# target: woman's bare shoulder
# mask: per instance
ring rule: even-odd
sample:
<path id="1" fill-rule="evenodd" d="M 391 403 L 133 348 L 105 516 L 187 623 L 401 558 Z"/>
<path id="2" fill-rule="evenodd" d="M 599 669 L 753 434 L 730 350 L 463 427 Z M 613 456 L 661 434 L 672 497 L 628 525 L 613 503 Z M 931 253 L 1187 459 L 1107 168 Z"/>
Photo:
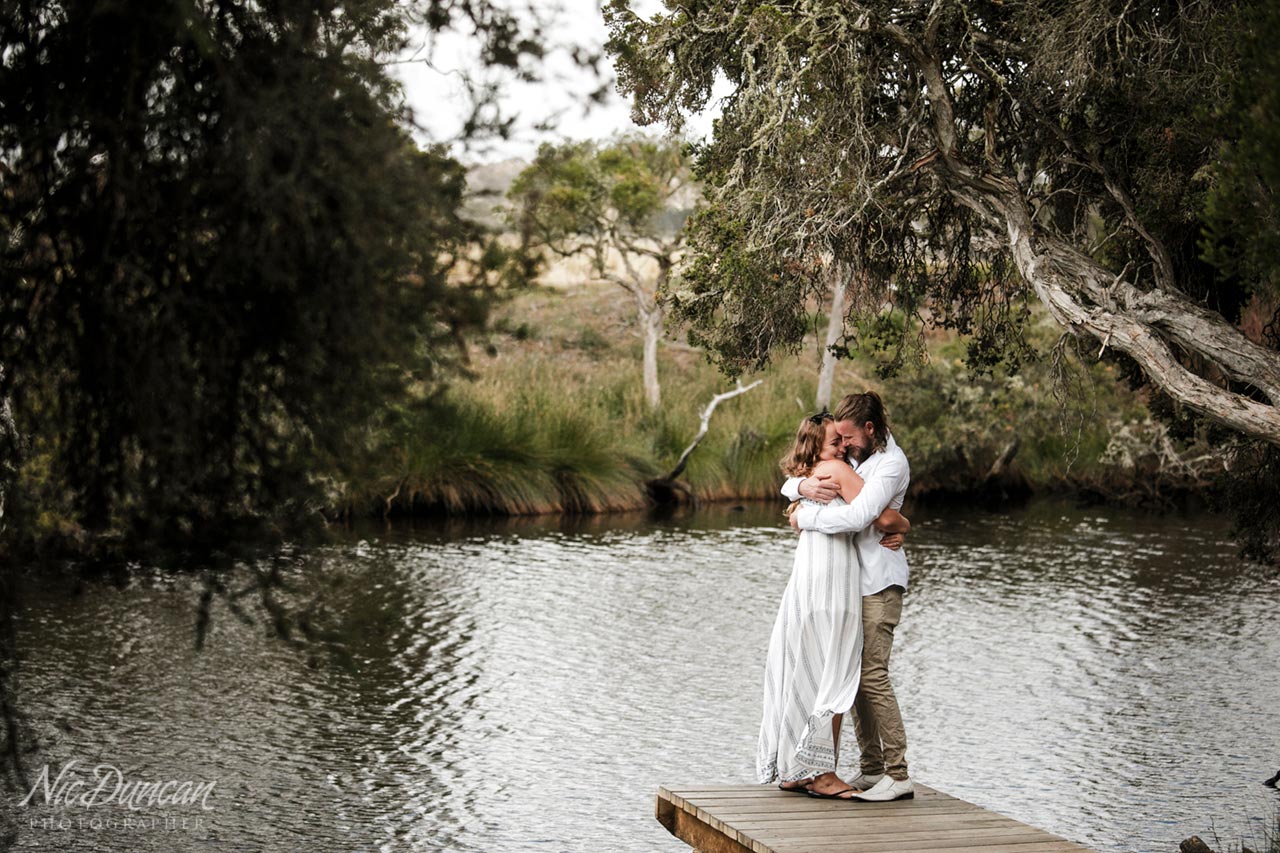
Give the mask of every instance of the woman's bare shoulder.
<path id="1" fill-rule="evenodd" d="M 814 466 L 811 476 L 828 475 L 838 480 L 845 480 L 852 479 L 854 472 L 850 465 L 843 460 L 834 459 L 832 460 L 825 460 L 820 462 Z"/>
<path id="2" fill-rule="evenodd" d="M 863 485 L 861 479 L 850 465 L 843 460 L 825 460 L 814 467 L 813 476 L 827 476 L 839 487 L 841 495 L 846 502 L 852 501 L 855 496 L 860 492 Z"/>

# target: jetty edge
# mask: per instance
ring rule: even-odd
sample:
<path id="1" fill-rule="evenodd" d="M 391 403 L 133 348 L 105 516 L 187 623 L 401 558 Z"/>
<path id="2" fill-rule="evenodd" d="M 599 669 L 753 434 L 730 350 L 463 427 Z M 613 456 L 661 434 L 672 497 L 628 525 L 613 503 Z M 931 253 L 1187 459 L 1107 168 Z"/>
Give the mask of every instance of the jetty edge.
<path id="1" fill-rule="evenodd" d="M 656 797 L 655 817 L 672 834 L 700 853 L 944 853 L 948 851 L 1011 853 L 1096 853 L 1084 846 L 920 784 L 916 782 L 914 799 L 883 803 L 857 803 L 819 799 L 784 792 L 773 786 L 756 784 L 661 786 Z"/>

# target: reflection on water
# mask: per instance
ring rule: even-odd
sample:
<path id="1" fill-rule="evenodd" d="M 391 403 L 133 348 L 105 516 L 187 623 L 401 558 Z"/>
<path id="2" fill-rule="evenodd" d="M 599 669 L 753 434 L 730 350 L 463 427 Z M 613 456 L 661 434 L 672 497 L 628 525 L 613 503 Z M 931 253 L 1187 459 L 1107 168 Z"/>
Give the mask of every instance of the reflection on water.
<path id="1" fill-rule="evenodd" d="M 350 542 L 296 559 L 284 596 L 297 608 L 315 600 L 314 627 L 328 638 L 293 646 L 217 607 L 204 652 L 192 649 L 199 578 L 141 571 L 124 584 L 42 579 L 26 592 L 19 639 L 26 653 L 21 691 L 43 746 L 36 764 L 115 764 L 127 778 L 217 780 L 211 811 L 176 806 L 133 813 L 171 818 L 174 824 L 80 827 L 76 817 L 126 814 L 121 810 L 19 808 L 19 849 L 132 851 L 235 850 L 683 851 L 652 818 L 653 792 L 662 783 L 748 781 L 752 778 L 764 651 L 794 544 L 775 506 L 738 511 L 721 508 L 663 522 L 632 516 L 589 520 L 377 528 L 354 533 Z M 912 773 L 921 781 L 1101 850 L 1174 851 L 1182 837 L 1216 831 L 1225 844 L 1259 836 L 1276 797 L 1258 783 L 1280 767 L 1280 632 L 1274 630 L 1280 583 L 1274 571 L 1238 561 L 1221 522 L 1201 517 L 1164 518 L 1041 504 L 998 515 L 949 510 L 918 518 L 909 543 L 914 578 L 894 654 L 895 679 L 908 728 Z M 38 823 L 53 816 L 70 820 L 70 827 Z"/>

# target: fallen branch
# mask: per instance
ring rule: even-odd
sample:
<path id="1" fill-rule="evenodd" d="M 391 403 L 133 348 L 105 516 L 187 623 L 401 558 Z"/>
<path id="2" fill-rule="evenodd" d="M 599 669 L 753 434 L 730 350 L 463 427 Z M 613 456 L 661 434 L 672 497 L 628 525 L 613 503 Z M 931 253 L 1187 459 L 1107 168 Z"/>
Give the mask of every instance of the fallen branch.
<path id="1" fill-rule="evenodd" d="M 399 481 L 393 493 L 385 498 L 385 505 L 383 515 L 384 520 L 389 518 L 394 502 L 400 493 L 407 480 L 407 476 Z"/>
<path id="2" fill-rule="evenodd" d="M 993 504 L 1002 504 L 1011 500 L 1024 499 L 1031 494 L 1031 487 L 1025 476 L 1011 465 L 1020 447 L 1020 437 L 1014 436 L 994 462 L 976 490 Z"/>
<path id="3" fill-rule="evenodd" d="M 1020 438 L 1016 435 L 992 465 L 985 478 L 987 482 L 995 481 L 1005 473 L 1005 469 L 1010 465 L 1020 446 Z"/>
<path id="4" fill-rule="evenodd" d="M 683 452 L 674 469 L 663 479 L 668 482 L 673 481 L 683 472 L 688 460 L 708 431 L 711 417 L 719 403 L 742 394 L 761 384 L 763 380 L 757 380 L 749 385 L 744 387 L 739 379 L 735 390 L 715 395 L 703 411 L 701 417 L 700 429 L 691 443 Z"/>

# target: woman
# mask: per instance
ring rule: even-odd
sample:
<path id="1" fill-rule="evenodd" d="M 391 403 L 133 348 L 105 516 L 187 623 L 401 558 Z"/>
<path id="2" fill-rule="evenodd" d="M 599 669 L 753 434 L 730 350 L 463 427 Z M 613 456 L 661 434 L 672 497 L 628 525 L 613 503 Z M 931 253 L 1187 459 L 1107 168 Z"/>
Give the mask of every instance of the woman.
<path id="1" fill-rule="evenodd" d="M 828 798 L 848 799 L 854 791 L 835 774 L 842 718 L 852 707 L 858 688 L 862 648 L 860 567 L 851 534 L 828 535 L 812 531 L 801 532 L 790 579 L 783 595 L 770 640 L 764 683 L 764 710 L 759 739 L 757 767 L 761 783 L 779 782 L 782 789 Z M 825 411 L 801 421 L 792 449 L 782 460 L 782 471 L 789 476 L 829 475 L 840 487 L 839 502 L 850 503 L 862 489 L 863 481 L 844 459 L 843 440 L 836 430 L 834 416 Z M 882 532 L 907 533 L 910 522 L 895 510 L 886 509 L 873 525 Z"/>

